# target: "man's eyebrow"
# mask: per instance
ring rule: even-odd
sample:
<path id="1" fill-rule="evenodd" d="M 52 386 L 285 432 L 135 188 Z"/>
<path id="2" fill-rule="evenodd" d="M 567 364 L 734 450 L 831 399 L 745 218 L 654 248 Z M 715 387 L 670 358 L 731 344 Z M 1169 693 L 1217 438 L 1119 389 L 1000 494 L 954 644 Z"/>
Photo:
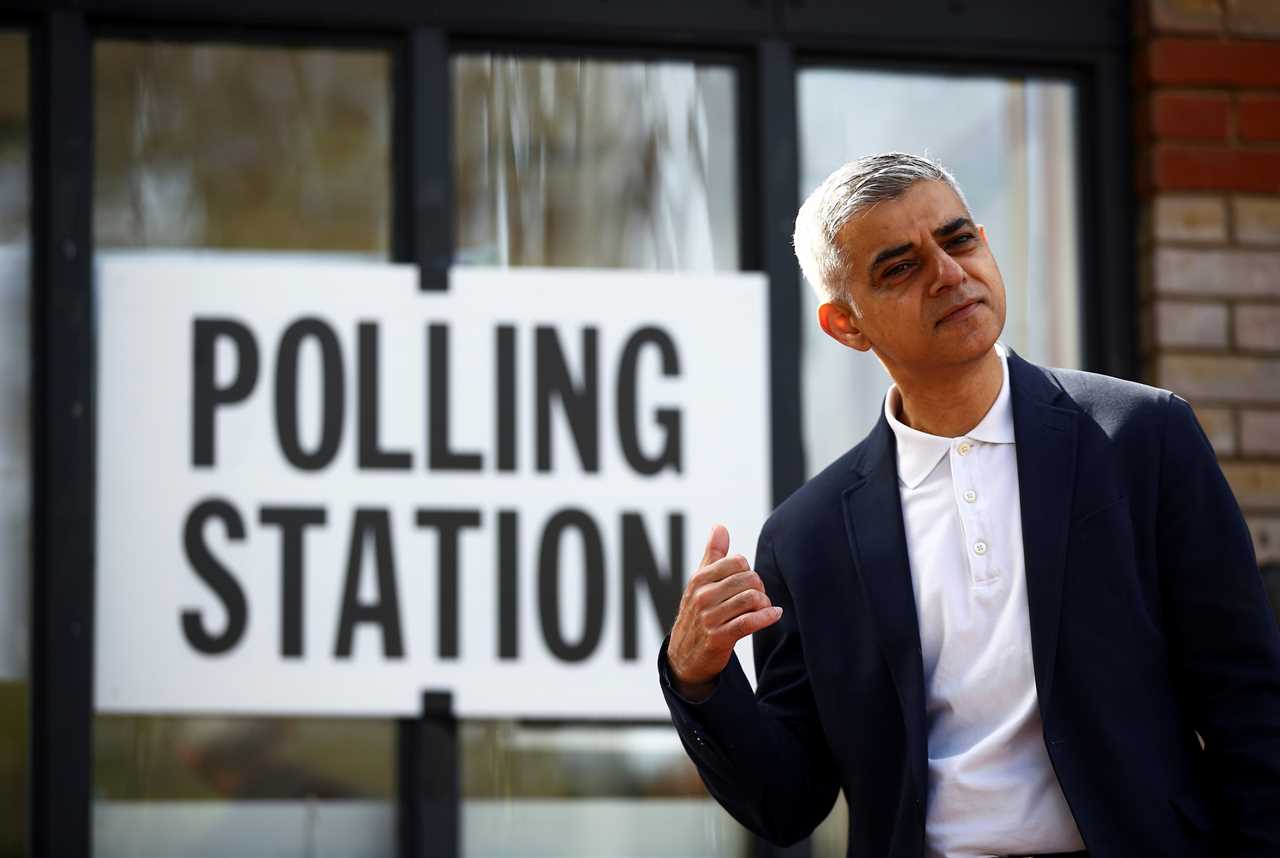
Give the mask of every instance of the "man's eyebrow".
<path id="1" fill-rule="evenodd" d="M 938 238 L 946 237 L 966 227 L 972 228 L 973 224 L 970 218 L 962 216 L 954 219 L 934 230 L 933 235 Z"/>
<path id="2" fill-rule="evenodd" d="M 875 256 L 870 265 L 868 271 L 873 272 L 883 262 L 898 256 L 904 255 L 915 247 L 914 243 L 908 243 L 883 250 Z"/>

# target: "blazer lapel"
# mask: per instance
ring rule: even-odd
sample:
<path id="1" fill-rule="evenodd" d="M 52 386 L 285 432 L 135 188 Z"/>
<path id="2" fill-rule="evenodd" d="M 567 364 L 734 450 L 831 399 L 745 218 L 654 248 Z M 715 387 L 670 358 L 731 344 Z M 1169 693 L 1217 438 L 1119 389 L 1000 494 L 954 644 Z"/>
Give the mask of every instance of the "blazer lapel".
<path id="1" fill-rule="evenodd" d="M 1008 357 L 1014 421 L 1026 575 L 1035 678 L 1042 717 L 1045 721 L 1052 688 L 1061 609 L 1061 595 L 1075 479 L 1077 440 L 1077 411 L 1051 405 L 1063 392 L 1037 368 L 1011 353 Z"/>
<path id="2" fill-rule="evenodd" d="M 875 630 L 897 691 L 902 710 L 913 779 L 921 800 L 927 793 L 927 741 L 921 645 L 899 493 L 894 438 L 883 415 L 867 440 L 861 460 L 854 465 L 857 480 L 842 494 L 849 547 L 875 623 Z"/>

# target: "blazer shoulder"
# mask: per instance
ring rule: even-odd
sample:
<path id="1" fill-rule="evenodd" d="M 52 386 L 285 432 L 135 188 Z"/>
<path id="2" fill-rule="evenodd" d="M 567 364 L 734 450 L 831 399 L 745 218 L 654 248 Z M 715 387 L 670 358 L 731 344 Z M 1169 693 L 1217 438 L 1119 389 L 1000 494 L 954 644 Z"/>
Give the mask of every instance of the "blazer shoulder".
<path id="1" fill-rule="evenodd" d="M 1067 400 L 1111 436 L 1133 430 L 1158 431 L 1164 422 L 1172 393 L 1165 389 L 1097 373 L 1069 369 L 1036 367 L 1060 389 Z"/>

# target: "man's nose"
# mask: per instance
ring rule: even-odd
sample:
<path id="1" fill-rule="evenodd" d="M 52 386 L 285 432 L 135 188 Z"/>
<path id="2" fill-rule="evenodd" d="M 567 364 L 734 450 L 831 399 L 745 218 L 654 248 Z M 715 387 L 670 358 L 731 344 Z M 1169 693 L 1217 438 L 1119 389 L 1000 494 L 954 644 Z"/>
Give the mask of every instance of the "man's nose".
<path id="1" fill-rule="evenodd" d="M 958 286 L 964 283 L 967 278 L 967 274 L 962 266 L 942 248 L 936 248 L 934 253 L 936 269 L 933 287 L 931 291 L 938 292 L 944 289 Z"/>

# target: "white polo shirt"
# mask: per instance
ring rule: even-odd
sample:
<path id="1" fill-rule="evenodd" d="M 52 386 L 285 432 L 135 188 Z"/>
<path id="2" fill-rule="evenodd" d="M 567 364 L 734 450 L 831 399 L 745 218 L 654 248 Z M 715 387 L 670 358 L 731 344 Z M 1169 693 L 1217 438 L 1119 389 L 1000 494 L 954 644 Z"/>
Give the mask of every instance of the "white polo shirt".
<path id="1" fill-rule="evenodd" d="M 896 439 L 899 485 L 922 649 L 927 714 L 929 783 L 926 822 L 926 855 L 932 858 L 966 858 L 1075 851 L 1085 848 L 1045 750 L 1033 669 L 1014 433 L 1005 350 L 998 346 L 1004 376 L 999 396 L 981 422 L 963 437 L 946 438 L 919 432 L 899 422 L 900 396 L 895 386 L 886 397 L 885 414 Z"/>

